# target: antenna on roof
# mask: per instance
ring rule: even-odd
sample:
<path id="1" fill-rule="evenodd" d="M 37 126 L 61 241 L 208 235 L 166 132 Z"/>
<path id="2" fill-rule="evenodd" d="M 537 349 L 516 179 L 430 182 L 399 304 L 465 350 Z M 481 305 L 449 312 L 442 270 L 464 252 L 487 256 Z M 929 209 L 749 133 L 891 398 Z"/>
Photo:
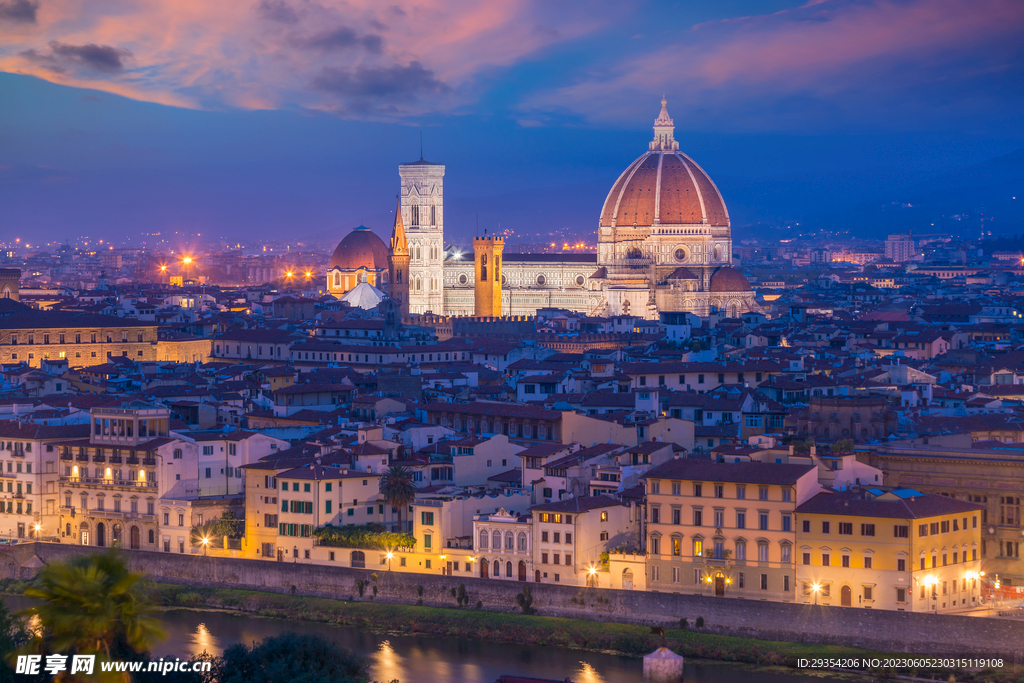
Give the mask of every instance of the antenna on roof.
<path id="1" fill-rule="evenodd" d="M 420 158 L 421 162 L 424 158 L 423 151 L 423 133 L 422 129 L 420 130 L 421 154 Z"/>

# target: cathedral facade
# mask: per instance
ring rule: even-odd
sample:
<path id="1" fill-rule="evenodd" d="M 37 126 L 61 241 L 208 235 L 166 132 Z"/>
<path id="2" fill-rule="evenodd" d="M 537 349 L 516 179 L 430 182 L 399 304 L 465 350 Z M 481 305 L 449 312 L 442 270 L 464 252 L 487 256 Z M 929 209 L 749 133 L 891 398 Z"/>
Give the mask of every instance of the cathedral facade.
<path id="1" fill-rule="evenodd" d="M 538 308 L 558 307 L 593 316 L 631 314 L 657 320 L 661 312 L 690 312 L 704 317 L 716 309 L 733 316 L 759 308 L 747 279 L 732 266 L 731 227 L 728 212 L 718 189 L 702 168 L 680 151 L 674 136 L 674 126 L 663 99 L 661 111 L 654 124 L 654 137 L 645 152 L 625 169 L 607 195 L 598 223 L 598 252 L 594 254 L 502 254 L 499 268 L 484 269 L 501 282 L 480 282 L 482 251 L 474 244 L 474 254 L 462 254 L 444 244 L 444 165 L 421 160 L 399 166 L 401 189 L 390 249 L 378 237 L 371 247 L 365 234 L 358 237 L 359 250 L 339 247 L 327 274 L 331 293 L 343 293 L 347 273 L 361 273 L 387 292 L 391 281 L 404 280 L 392 295 L 401 300 L 402 313 L 460 316 L 480 314 L 476 289 L 485 285 L 495 296 L 487 315 L 533 315 Z M 387 272 L 380 267 L 382 250 L 389 251 L 391 264 Z M 394 245 L 401 245 L 397 268 L 394 264 Z M 366 265 L 356 253 L 372 255 Z"/>

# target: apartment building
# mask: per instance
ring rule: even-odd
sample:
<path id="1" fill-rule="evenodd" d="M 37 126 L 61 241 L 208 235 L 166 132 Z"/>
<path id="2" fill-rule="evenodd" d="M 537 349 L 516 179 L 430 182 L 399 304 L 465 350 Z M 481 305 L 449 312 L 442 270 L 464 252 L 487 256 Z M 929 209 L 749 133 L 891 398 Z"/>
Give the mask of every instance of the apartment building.
<path id="1" fill-rule="evenodd" d="M 37 538 L 51 538 L 59 536 L 57 513 L 57 466 L 60 444 L 69 440 L 88 437 L 89 425 L 59 425 L 49 426 L 13 420 L 0 422 L 0 538 L 14 539 Z"/>
<path id="2" fill-rule="evenodd" d="M 160 475 L 163 482 L 162 497 L 174 500 L 187 500 L 216 496 L 241 496 L 244 489 L 244 480 L 242 466 L 255 462 L 259 459 L 290 447 L 288 441 L 254 431 L 236 430 L 223 430 L 181 431 L 172 434 L 177 440 L 170 457 L 162 461 Z"/>
<path id="3" fill-rule="evenodd" d="M 860 454 L 861 459 L 886 472 L 886 485 L 907 487 L 926 493 L 934 493 L 982 505 L 980 523 L 982 530 L 979 553 L 983 570 L 990 576 L 999 575 L 1002 585 L 1024 586 L 1024 561 L 1021 557 L 1021 547 L 1024 543 L 1024 517 L 1021 513 L 1021 501 L 1024 496 L 1024 478 L 1021 473 L 1024 462 L 1024 450 L 1019 443 L 996 443 L 996 439 L 1019 442 L 1015 432 L 1005 432 L 994 436 L 989 434 L 949 437 L 930 437 L 931 444 L 916 441 L 878 444 L 868 454 Z M 1007 417 L 995 414 L 966 418 L 971 419 Z M 960 421 L 964 418 L 941 418 L 947 422 Z M 1008 425 L 1018 430 L 1020 425 Z"/>
<path id="4" fill-rule="evenodd" d="M 783 464 L 754 462 L 725 464 L 693 459 L 677 458 L 649 470 L 644 478 L 647 484 L 647 514 L 648 590 L 700 594 L 730 597 L 791 602 L 795 600 L 795 579 L 793 556 L 796 539 L 795 508 L 818 493 L 817 467 L 810 465 Z"/>
<path id="5" fill-rule="evenodd" d="M 904 611 L 955 611 L 977 606 L 980 595 L 981 505 L 936 494 L 923 494 L 912 489 L 863 489 L 853 492 L 822 492 L 796 507 L 798 601 L 803 603 Z"/>
<path id="6" fill-rule="evenodd" d="M 304 561 L 313 559 L 314 542 L 313 529 L 329 524 L 339 526 L 374 522 L 385 523 L 393 520 L 392 508 L 381 501 L 379 490 L 379 474 L 343 468 L 311 464 L 296 467 L 289 463 L 262 462 L 243 466 L 246 504 L 246 540 L 245 557 L 272 558 L 282 561 Z"/>
<path id="7" fill-rule="evenodd" d="M 161 464 L 176 441 L 169 433 L 169 411 L 165 407 L 140 401 L 131 401 L 120 407 L 93 408 L 90 413 L 90 433 L 88 438 L 65 441 L 60 444 L 58 490 L 58 528 L 63 542 L 97 546 L 120 546 L 132 549 L 157 550 L 159 543 L 158 517 L 156 508 L 160 493 L 160 482 L 157 475 Z"/>
<path id="8" fill-rule="evenodd" d="M 629 508 L 611 496 L 583 496 L 534 506 L 530 509 L 533 516 L 533 552 L 534 582 L 559 583 L 582 586 L 598 586 L 602 552 L 635 541 L 634 526 L 635 522 Z"/>

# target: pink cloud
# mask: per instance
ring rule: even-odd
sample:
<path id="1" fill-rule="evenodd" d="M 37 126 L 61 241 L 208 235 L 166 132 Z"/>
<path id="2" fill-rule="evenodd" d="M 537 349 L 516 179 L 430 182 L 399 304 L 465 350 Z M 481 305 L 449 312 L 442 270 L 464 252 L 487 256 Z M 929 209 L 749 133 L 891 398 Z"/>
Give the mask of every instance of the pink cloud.
<path id="1" fill-rule="evenodd" d="M 794 9 L 771 14 L 703 23 L 681 32 L 673 42 L 608 68 L 570 86 L 536 94 L 525 103 L 525 111 L 565 107 L 593 118 L 621 119 L 638 115 L 638 100 L 650 110 L 650 101 L 664 90 L 676 94 L 676 111 L 702 107 L 713 109 L 739 105 L 756 109 L 787 97 L 871 96 L 895 89 L 914 89 L 929 78 L 966 79 L 978 70 L 1003 68 L 1011 58 L 1006 47 L 1017 43 L 1024 28 L 1024 4 L 1016 0 L 909 0 L 903 3 L 884 0 L 818 0 Z"/>
<path id="2" fill-rule="evenodd" d="M 582 7 L 573 11 L 553 10 L 541 0 L 512 0 L 491 3 L 474 0 L 422 0 L 398 7 L 370 0 L 254 0 L 235 2 L 200 0 L 113 0 L 84 3 L 77 0 L 42 0 L 32 24 L 21 22 L 14 31 L 0 31 L 0 71 L 28 74 L 66 85 L 93 88 L 137 99 L 177 106 L 265 108 L 300 107 L 399 116 L 452 107 L 472 97 L 472 82 L 482 70 L 507 66 L 549 46 L 596 30 L 604 22 Z M 347 83 L 363 83 L 374 78 L 389 78 L 393 88 L 376 97 L 371 88 L 343 87 Z M 331 74 L 337 88 L 321 88 Z"/>

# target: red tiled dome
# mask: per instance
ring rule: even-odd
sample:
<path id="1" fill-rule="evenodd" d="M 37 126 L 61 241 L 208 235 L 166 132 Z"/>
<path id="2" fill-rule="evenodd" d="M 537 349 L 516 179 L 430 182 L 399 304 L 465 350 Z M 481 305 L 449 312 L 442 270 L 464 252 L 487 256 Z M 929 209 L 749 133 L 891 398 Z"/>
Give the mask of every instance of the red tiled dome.
<path id="1" fill-rule="evenodd" d="M 715 271 L 712 275 L 710 283 L 710 288 L 711 292 L 746 292 L 753 290 L 746 278 L 737 270 L 729 266 L 724 266 Z"/>
<path id="2" fill-rule="evenodd" d="M 730 225 L 726 207 L 719 191 L 705 171 L 686 155 L 674 150 L 663 151 L 658 150 L 646 153 L 632 163 L 618 179 L 609 193 L 601 213 L 600 226 L 651 226 L 657 218 L 661 225 L 705 225 L 726 227 Z M 660 201 L 656 199 L 660 188 Z"/>
<path id="3" fill-rule="evenodd" d="M 339 268 L 343 270 L 357 270 L 361 268 L 380 271 L 388 269 L 388 261 L 389 251 L 383 240 L 365 226 L 359 226 L 346 236 L 339 244 L 332 255 L 328 269 Z"/>

